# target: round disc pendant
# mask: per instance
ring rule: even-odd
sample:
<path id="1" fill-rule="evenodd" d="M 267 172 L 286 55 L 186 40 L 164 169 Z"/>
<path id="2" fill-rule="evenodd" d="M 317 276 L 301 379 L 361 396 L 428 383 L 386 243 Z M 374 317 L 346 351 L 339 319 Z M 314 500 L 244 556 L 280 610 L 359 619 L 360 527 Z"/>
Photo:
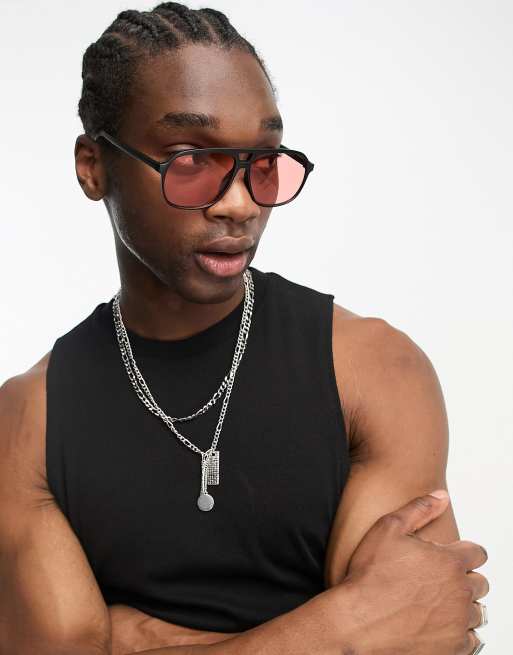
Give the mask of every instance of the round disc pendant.
<path id="1" fill-rule="evenodd" d="M 214 505 L 214 498 L 210 494 L 206 493 L 201 493 L 197 500 L 197 504 L 200 510 L 204 511 L 208 511 L 212 509 Z"/>

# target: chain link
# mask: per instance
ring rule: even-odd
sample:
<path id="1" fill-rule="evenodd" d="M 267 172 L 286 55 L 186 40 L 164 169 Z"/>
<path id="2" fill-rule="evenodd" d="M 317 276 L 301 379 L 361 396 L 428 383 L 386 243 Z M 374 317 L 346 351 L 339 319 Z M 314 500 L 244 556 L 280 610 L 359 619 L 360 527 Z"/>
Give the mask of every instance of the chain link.
<path id="1" fill-rule="evenodd" d="M 171 417 L 164 413 L 153 397 L 135 361 L 126 329 L 123 322 L 119 305 L 120 289 L 114 297 L 112 306 L 115 331 L 120 349 L 121 357 L 127 371 L 128 376 L 139 398 L 149 411 L 161 418 L 183 444 L 203 457 L 208 454 L 209 458 L 216 448 L 238 367 L 246 347 L 254 305 L 254 285 L 251 272 L 248 268 L 244 274 L 245 295 L 243 312 L 231 367 L 229 373 L 225 375 L 220 386 L 209 401 L 199 410 L 189 416 L 181 417 Z M 217 402 L 226 388 L 226 394 L 221 409 L 212 444 L 208 450 L 204 452 L 196 446 L 188 439 L 177 431 L 173 424 L 177 422 L 190 420 L 204 413 Z"/>

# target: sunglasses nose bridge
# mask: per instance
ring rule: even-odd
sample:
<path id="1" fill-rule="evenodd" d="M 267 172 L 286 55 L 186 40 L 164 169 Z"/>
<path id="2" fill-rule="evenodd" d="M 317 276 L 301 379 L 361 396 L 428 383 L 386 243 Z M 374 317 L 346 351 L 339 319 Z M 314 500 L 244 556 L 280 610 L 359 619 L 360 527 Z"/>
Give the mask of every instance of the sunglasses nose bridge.
<path id="1" fill-rule="evenodd" d="M 229 183 L 225 189 L 223 195 L 228 191 L 238 177 L 242 179 L 248 191 L 250 190 L 250 174 L 251 156 L 246 160 L 241 159 L 238 153 L 235 156 L 235 162 L 234 169 L 232 169 L 231 179 Z M 240 175 L 241 170 L 244 172 Z"/>
<path id="2" fill-rule="evenodd" d="M 247 159 L 241 159 L 240 153 L 237 155 L 236 160 L 237 171 L 235 177 L 236 177 L 241 169 L 244 171 L 242 177 L 247 188 L 250 192 L 251 181 L 250 183 L 250 168 L 253 161 L 253 153 L 249 152 Z"/>
<path id="3" fill-rule="evenodd" d="M 238 152 L 235 152 L 234 154 L 237 170 L 244 169 L 248 169 L 250 165 L 253 158 L 251 153 L 249 153 L 247 159 L 243 159 L 241 156 L 242 152 L 243 153 L 247 151 L 242 151 Z"/>

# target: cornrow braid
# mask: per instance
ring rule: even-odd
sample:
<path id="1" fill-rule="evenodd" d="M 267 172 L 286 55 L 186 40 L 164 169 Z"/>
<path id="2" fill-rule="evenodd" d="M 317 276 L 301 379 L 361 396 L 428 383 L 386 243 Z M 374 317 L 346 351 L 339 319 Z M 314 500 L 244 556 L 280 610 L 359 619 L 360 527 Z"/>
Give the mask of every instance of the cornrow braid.
<path id="1" fill-rule="evenodd" d="M 167 20 L 184 34 L 188 35 L 187 38 L 190 42 L 196 42 L 200 41 L 207 42 L 213 42 L 216 35 L 211 33 L 207 26 L 199 15 L 194 11 L 181 4 L 173 2 L 165 2 L 156 6 L 153 11 Z"/>
<path id="2" fill-rule="evenodd" d="M 227 43 L 231 43 L 237 40 L 240 36 L 233 26 L 231 24 L 225 14 L 217 10 L 210 8 L 203 8 L 201 11 L 203 16 L 205 17 L 214 28 L 218 34 L 222 35 L 223 42 Z"/>
<path id="3" fill-rule="evenodd" d="M 233 27 L 225 14 L 212 8 L 193 10 L 183 4 L 175 2 L 161 2 L 150 11 L 122 10 L 95 42 L 90 44 L 83 55 L 82 68 L 82 91 L 78 106 L 78 113 L 86 134 L 95 139 L 101 128 L 113 134 L 119 130 L 124 112 L 130 99 L 130 91 L 136 70 L 141 61 L 187 44 L 202 43 L 228 49 L 237 48 L 254 56 L 270 83 L 273 93 L 277 93 L 263 60 L 252 45 Z"/>

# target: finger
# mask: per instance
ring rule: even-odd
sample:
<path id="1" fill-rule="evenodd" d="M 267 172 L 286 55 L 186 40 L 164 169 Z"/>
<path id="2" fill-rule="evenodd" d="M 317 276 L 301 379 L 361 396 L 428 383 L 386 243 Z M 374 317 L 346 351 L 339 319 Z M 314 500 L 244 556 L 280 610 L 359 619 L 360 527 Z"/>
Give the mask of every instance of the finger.
<path id="1" fill-rule="evenodd" d="M 466 540 L 459 540 L 445 546 L 458 556 L 462 563 L 465 567 L 466 571 L 470 571 L 483 565 L 488 559 L 487 553 L 483 546 L 474 542 Z"/>
<path id="2" fill-rule="evenodd" d="M 406 535 L 410 535 L 434 520 L 439 516 L 447 509 L 449 502 L 449 497 L 444 490 L 440 490 L 446 493 L 445 498 L 438 498 L 430 494 L 413 498 L 413 499 L 401 507 L 381 517 L 378 522 L 381 528 L 388 530 L 392 530 Z"/>
<path id="3" fill-rule="evenodd" d="M 489 593 L 489 583 L 487 578 L 483 575 L 477 572 L 472 571 L 467 573 L 468 580 L 473 588 L 473 600 L 479 599 L 485 596 Z"/>
<path id="4" fill-rule="evenodd" d="M 468 636 L 468 641 L 467 648 L 465 651 L 465 655 L 470 654 L 474 655 L 478 655 L 484 647 L 485 642 L 481 639 L 479 635 L 472 629 L 470 629 L 467 634 Z"/>
<path id="5" fill-rule="evenodd" d="M 472 629 L 477 629 L 486 624 L 482 622 L 484 617 L 480 602 L 475 601 L 471 603 L 470 617 L 467 628 Z"/>

